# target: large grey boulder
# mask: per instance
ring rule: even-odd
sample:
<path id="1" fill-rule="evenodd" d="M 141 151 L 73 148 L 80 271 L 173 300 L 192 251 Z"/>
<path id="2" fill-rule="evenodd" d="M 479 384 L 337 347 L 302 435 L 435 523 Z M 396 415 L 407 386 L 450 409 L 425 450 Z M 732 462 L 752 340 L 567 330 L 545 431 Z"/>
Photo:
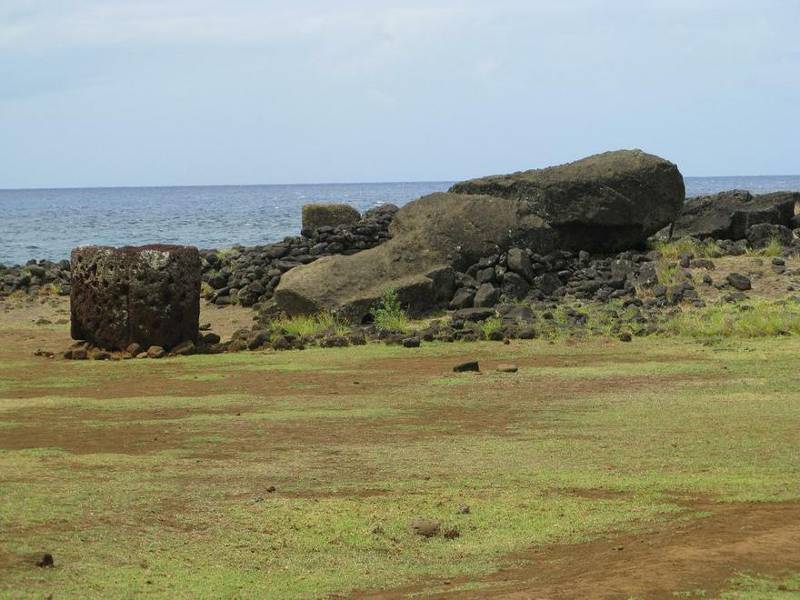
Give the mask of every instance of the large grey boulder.
<path id="1" fill-rule="evenodd" d="M 196 247 L 161 245 L 150 246 L 116 248 L 92 246 L 76 248 L 71 255 L 71 334 L 74 339 L 85 340 L 97 346 L 111 350 L 122 350 L 135 343 L 144 348 L 155 346 L 170 349 L 185 341 L 195 341 L 198 335 L 201 276 L 201 260 Z"/>
<path id="2" fill-rule="evenodd" d="M 455 184 L 450 191 L 456 193 L 488 195 L 521 200 L 526 203 L 531 213 L 541 217 L 557 235 L 557 247 L 567 249 L 611 252 L 643 246 L 648 237 L 678 217 L 685 198 L 684 181 L 676 165 L 659 157 L 636 150 L 623 150 L 594 155 L 565 165 L 476 179 Z"/>
<path id="3" fill-rule="evenodd" d="M 757 196 L 743 190 L 729 190 L 712 195 L 693 198 L 687 200 L 673 230 L 673 237 L 691 236 L 702 239 L 708 238 L 737 240 L 746 238 L 748 229 L 757 224 L 770 224 L 791 227 L 796 205 L 800 204 L 800 192 L 776 192 Z"/>
<path id="4" fill-rule="evenodd" d="M 557 248 L 578 248 L 594 251 L 642 245 L 647 237 L 676 218 L 684 199 L 683 179 L 674 164 L 640 151 L 620 151 L 598 155 L 560 167 L 465 182 L 452 187 L 459 192 L 433 194 L 410 203 L 398 211 L 390 228 L 391 239 L 382 245 L 350 256 L 326 257 L 284 273 L 274 296 L 277 308 L 290 315 L 332 310 L 356 320 L 362 319 L 387 289 L 394 289 L 412 314 L 420 314 L 450 302 L 454 291 L 454 270 L 462 271 L 482 257 L 514 247 L 527 247 L 543 254 Z M 520 260 L 521 276 L 531 277 Z"/>

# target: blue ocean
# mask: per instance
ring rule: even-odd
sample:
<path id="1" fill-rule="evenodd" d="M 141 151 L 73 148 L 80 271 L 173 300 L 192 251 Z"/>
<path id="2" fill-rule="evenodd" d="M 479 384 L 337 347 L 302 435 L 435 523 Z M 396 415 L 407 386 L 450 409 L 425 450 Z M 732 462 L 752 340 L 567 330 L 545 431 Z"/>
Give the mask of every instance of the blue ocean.
<path id="1" fill-rule="evenodd" d="M 192 244 L 202 248 L 224 248 L 235 244 L 254 245 L 276 241 L 299 232 L 301 205 L 311 202 L 345 202 L 362 211 L 385 202 L 401 205 L 426 194 L 448 189 L 453 182 L 415 182 L 411 183 L 384 183 L 166 187 L 9 190 L 0 190 L 0 264 L 22 264 L 30 258 L 57 260 L 68 257 L 72 247 L 90 244 L 119 246 L 158 243 Z M 755 176 L 751 177 L 686 177 L 687 197 L 737 188 L 759 193 L 781 190 L 800 190 L 800 176 Z"/>

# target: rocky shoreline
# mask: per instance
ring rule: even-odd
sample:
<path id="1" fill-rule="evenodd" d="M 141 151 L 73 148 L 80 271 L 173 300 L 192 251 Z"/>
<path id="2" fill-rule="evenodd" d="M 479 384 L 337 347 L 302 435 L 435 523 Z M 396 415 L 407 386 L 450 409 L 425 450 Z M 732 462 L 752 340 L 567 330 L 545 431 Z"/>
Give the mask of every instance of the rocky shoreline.
<path id="1" fill-rule="evenodd" d="M 717 276 L 715 259 L 762 254 L 773 274 L 786 277 L 786 293 L 800 288 L 800 270 L 790 266 L 800 252 L 800 192 L 778 192 L 755 196 L 739 189 L 683 201 L 683 181 L 673 164 L 636 150 L 599 155 L 554 168 L 472 180 L 454 185 L 449 193 L 429 195 L 402 208 L 384 204 L 361 215 L 348 205 L 306 205 L 300 235 L 262 246 L 196 251 L 202 298 L 220 308 L 234 304 L 253 309 L 255 325 L 239 330 L 226 342 L 208 330 L 164 347 L 119 342 L 114 353 L 81 340 L 66 355 L 71 358 L 119 358 L 261 349 L 297 349 L 312 345 L 332 347 L 378 341 L 416 347 L 423 341 L 500 340 L 553 336 L 560 331 L 601 331 L 624 340 L 663 331 L 663 323 L 676 309 L 706 307 L 706 290 L 715 290 L 719 302 L 737 303 L 745 300 L 752 285 L 747 273 L 729 272 Z M 26 265 L 0 268 L 0 296 L 29 298 L 90 292 L 84 305 L 105 294 L 111 306 L 115 292 L 92 291 L 84 286 L 87 275 L 67 261 L 29 261 Z M 384 291 L 391 288 L 410 316 L 447 315 L 413 332 L 395 331 L 373 324 L 373 310 Z M 299 334 L 281 326 L 282 319 L 302 314 L 329 314 L 336 322 L 311 334 Z M 138 270 L 154 303 L 163 286 L 156 271 L 148 275 L 147 259 Z M 88 312 L 86 340 L 103 315 Z M 180 286 L 162 290 L 166 297 L 187 295 Z M 165 247 L 164 261 L 180 248 Z M 120 249 L 132 256 L 141 250 Z"/>

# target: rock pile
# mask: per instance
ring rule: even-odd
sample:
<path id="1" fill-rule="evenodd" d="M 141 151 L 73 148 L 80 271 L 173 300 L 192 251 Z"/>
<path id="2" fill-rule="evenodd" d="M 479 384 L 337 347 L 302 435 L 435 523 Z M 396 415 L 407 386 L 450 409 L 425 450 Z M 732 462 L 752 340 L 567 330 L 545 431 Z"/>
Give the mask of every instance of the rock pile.
<path id="1" fill-rule="evenodd" d="M 692 198 L 687 200 L 672 230 L 672 237 L 681 237 L 688 236 L 700 239 L 732 240 L 736 241 L 745 239 L 757 247 L 766 245 L 772 237 L 788 245 L 792 239 L 792 229 L 800 227 L 800 218 L 794 215 L 800 205 L 800 192 L 776 192 L 757 196 L 743 190 L 731 190 L 712 195 Z"/>
<path id="2" fill-rule="evenodd" d="M 14 293 L 23 293 L 33 296 L 46 291 L 61 295 L 70 295 L 70 262 L 66 260 L 55 262 L 44 260 L 30 260 L 25 265 L 5 266 L 0 264 L 0 297 L 10 295 Z"/>
<path id="3" fill-rule="evenodd" d="M 377 246 L 389 239 L 389 227 L 398 208 L 390 204 L 385 204 L 368 211 L 354 223 L 335 226 L 325 225 L 313 228 L 304 228 L 303 235 L 285 238 L 282 242 L 261 246 L 246 247 L 235 247 L 228 252 L 209 251 L 203 253 L 203 279 L 211 289 L 205 296 L 208 300 L 218 305 L 237 303 L 247 307 L 270 299 L 285 273 L 299 266 L 311 263 L 322 257 L 341 254 L 348 255 Z M 304 216 L 305 225 L 309 225 L 308 219 Z M 319 211 L 314 211 L 314 216 L 319 217 Z"/>

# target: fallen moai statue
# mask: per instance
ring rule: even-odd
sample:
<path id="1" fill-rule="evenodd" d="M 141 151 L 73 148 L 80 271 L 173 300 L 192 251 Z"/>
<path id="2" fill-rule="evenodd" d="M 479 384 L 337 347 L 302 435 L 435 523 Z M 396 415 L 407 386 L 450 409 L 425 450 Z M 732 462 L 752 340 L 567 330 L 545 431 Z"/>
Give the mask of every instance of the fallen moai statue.
<path id="1" fill-rule="evenodd" d="M 387 289 L 394 289 L 412 316 L 449 303 L 455 288 L 455 271 L 462 270 L 481 257 L 515 246 L 546 253 L 556 248 L 610 251 L 644 245 L 648 237 L 678 217 L 685 195 L 683 179 L 675 164 L 635 149 L 599 154 L 563 166 L 474 180 L 454 185 L 449 193 L 432 194 L 410 203 L 398 211 L 390 228 L 391 239 L 380 246 L 349 256 L 330 256 L 286 272 L 274 293 L 277 308 L 290 315 L 307 314 L 329 309 L 354 320 L 361 320 Z"/>
<path id="2" fill-rule="evenodd" d="M 77 248 L 71 253 L 71 334 L 74 339 L 87 341 L 96 346 L 110 350 L 123 350 L 135 342 L 144 348 L 155 346 L 170 349 L 186 341 L 195 341 L 198 335 L 201 274 L 200 257 L 197 248 L 184 246 L 152 245 L 152 246 L 114 248 L 109 247 L 89 246 Z"/>

